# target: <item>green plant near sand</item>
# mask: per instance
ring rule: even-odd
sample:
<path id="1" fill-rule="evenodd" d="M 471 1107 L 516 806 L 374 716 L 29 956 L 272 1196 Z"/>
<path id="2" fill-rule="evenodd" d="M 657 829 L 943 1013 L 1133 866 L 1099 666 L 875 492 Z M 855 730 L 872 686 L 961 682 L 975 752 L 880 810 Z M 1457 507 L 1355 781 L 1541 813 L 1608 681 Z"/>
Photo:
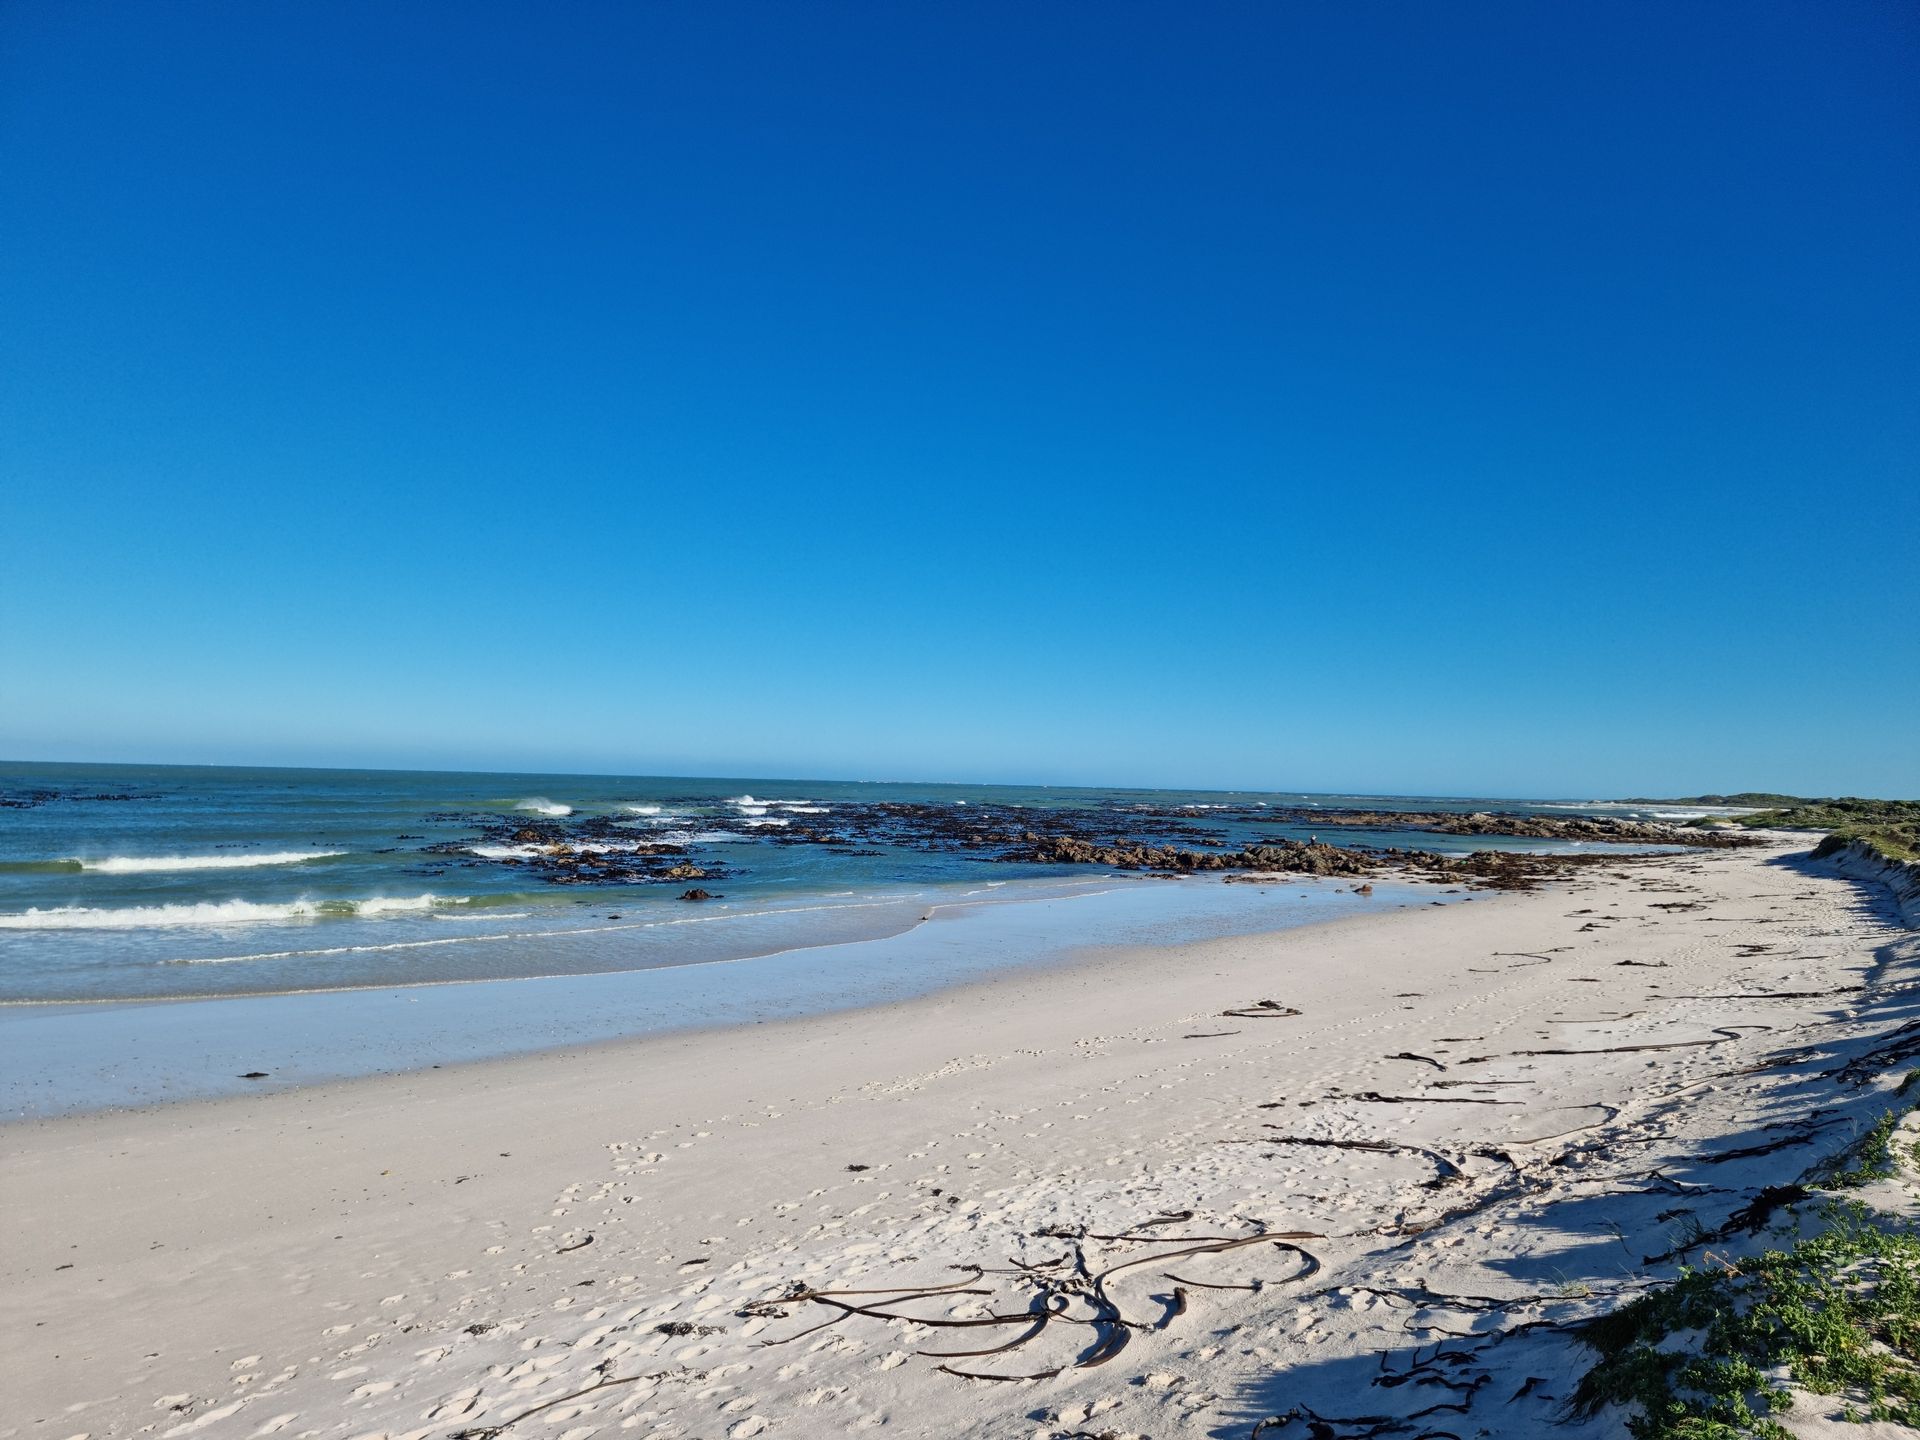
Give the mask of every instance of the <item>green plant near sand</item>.
<path id="1" fill-rule="evenodd" d="M 1772 1417 L 1793 1406 L 1792 1386 L 1815 1394 L 1848 1396 L 1843 1418 L 1920 1426 L 1920 1231 L 1911 1219 L 1836 1197 L 1813 1213 L 1819 1232 L 1750 1258 L 1707 1255 L 1708 1264 L 1683 1271 L 1675 1283 L 1581 1326 L 1580 1339 L 1602 1357 L 1580 1382 L 1570 1405 L 1585 1416 L 1611 1405 L 1636 1407 L 1626 1426 L 1640 1440 L 1787 1440 L 1789 1432 Z M 1829 1191 L 1856 1189 L 1900 1174 L 1894 1137 L 1909 1109 L 1892 1108 L 1864 1134 L 1810 1172 L 1806 1182 Z M 1912 1071 L 1896 1092 L 1903 1098 L 1920 1078 Z M 1696 1228 L 1688 1247 L 1713 1238 Z M 1908 1153 L 1920 1160 L 1920 1141 Z"/>
<path id="2" fill-rule="evenodd" d="M 1602 1357 L 1581 1381 L 1571 1405 L 1589 1415 L 1612 1403 L 1639 1407 L 1626 1423 L 1637 1440 L 1785 1440 L 1789 1433 L 1772 1417 L 1793 1405 L 1790 1384 L 1816 1394 L 1848 1396 L 1848 1417 L 1920 1426 L 1920 1235 L 1908 1224 L 1852 1202 L 1834 1201 L 1820 1212 L 1827 1228 L 1786 1248 L 1683 1273 L 1678 1282 L 1586 1324 L 1580 1337 Z"/>
<path id="3" fill-rule="evenodd" d="M 1712 797 L 1723 803 L 1770 801 L 1778 803 L 1754 813 L 1733 817 L 1707 817 L 1712 824 L 1737 824 L 1743 827 L 1823 830 L 1828 833 L 1827 845 L 1834 847 L 1860 840 L 1891 860 L 1920 861 L 1920 800 L 1882 800 L 1851 797 L 1816 799 L 1757 795 Z"/>

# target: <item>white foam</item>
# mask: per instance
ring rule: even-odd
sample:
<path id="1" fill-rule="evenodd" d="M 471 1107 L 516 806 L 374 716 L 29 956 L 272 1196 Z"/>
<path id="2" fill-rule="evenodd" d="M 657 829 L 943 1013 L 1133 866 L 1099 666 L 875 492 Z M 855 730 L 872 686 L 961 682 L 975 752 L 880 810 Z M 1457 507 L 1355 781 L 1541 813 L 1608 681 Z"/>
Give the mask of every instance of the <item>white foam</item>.
<path id="1" fill-rule="evenodd" d="M 660 839 L 625 841 L 563 841 L 550 844 L 481 845 L 469 847 L 469 853 L 481 858 L 497 860 L 564 857 L 569 854 L 650 853 L 661 849 L 666 842 L 664 836 Z"/>
<path id="2" fill-rule="evenodd" d="M 706 913 L 672 918 L 535 931 L 515 931 L 369 944 L 261 952 L 229 956 L 183 957 L 160 962 L 169 965 L 223 965 L 265 960 L 300 959 L 337 955 L 392 952 L 445 946 L 530 939 L 556 940 L 628 931 L 641 931 L 827 911 L 882 908 L 905 901 L 909 896 L 887 894 L 848 904 L 804 904 L 765 910 L 738 910 L 731 907 L 706 908 Z M 732 964 L 754 957 L 734 957 L 725 959 L 691 962 L 701 966 Z M 493 919 L 518 919 L 518 914 L 474 916 Z"/>
<path id="3" fill-rule="evenodd" d="M 216 855 L 190 855 L 143 857 L 108 857 L 96 860 L 79 859 L 72 861 L 84 870 L 115 874 L 122 874 L 240 868 L 301 863 L 335 857 L 349 852 L 337 851 L 320 851 L 253 853 L 240 852 Z"/>
<path id="4" fill-rule="evenodd" d="M 53 929 L 140 929 L 164 927 L 267 923 L 335 918 L 351 918 L 402 912 L 426 912 L 438 906 L 465 904 L 467 900 L 425 894 L 413 897 L 374 897 L 357 900 L 299 900 L 275 903 L 260 903 L 241 900 L 112 908 L 65 906 L 44 909 L 32 908 L 23 913 L 0 914 L 0 929 L 38 930 Z"/>
<path id="5" fill-rule="evenodd" d="M 543 797 L 533 797 L 520 801 L 515 808 L 520 811 L 525 811 L 556 818 L 567 816 L 573 813 L 572 807 L 548 800 Z"/>
<path id="6" fill-rule="evenodd" d="M 829 807 L 801 802 L 780 802 L 780 808 L 790 813 L 797 814 L 825 814 L 830 813 Z"/>
<path id="7" fill-rule="evenodd" d="M 626 813 L 638 816 L 656 816 L 662 813 L 663 807 L 656 804 L 643 805 L 639 804 L 630 804 L 622 807 Z"/>
<path id="8" fill-rule="evenodd" d="M 471 897 L 440 897 L 430 894 L 424 894 L 414 897 L 377 897 L 345 902 L 329 901 L 317 902 L 316 913 L 327 914 L 342 913 L 337 907 L 350 907 L 351 913 L 360 916 L 376 914 L 432 910 L 436 907 L 468 904 Z"/>
<path id="9" fill-rule="evenodd" d="M 742 823 L 749 828 L 784 827 L 790 825 L 790 820 L 783 818 L 749 818 Z"/>

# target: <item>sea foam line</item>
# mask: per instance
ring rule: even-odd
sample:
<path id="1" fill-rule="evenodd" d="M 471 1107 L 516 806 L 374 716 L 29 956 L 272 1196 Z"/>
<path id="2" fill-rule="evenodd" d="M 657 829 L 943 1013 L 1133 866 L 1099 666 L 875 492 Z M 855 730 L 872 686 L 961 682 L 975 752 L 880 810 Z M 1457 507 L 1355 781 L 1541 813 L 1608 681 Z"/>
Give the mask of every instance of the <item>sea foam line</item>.
<path id="1" fill-rule="evenodd" d="M 349 852 L 335 851 L 289 851 L 285 852 L 133 857 L 113 856 L 95 860 L 82 858 L 71 861 L 82 870 L 113 874 L 125 874 L 236 868 L 296 864 L 338 857 Z"/>
<path id="2" fill-rule="evenodd" d="M 399 942 L 273 951 L 227 956 L 174 958 L 156 963 L 175 966 L 218 965 L 277 959 L 302 959 L 334 955 L 387 952 L 482 942 L 537 939 L 553 940 L 630 931 L 643 931 L 841 910 L 877 909 L 904 904 L 912 895 L 879 894 L 867 900 L 846 904 L 799 905 L 765 910 L 727 909 L 705 914 L 632 922 L 408 940 Z M 521 918 L 511 915 L 470 917 L 499 920 Z M 556 977 L 539 975 L 489 978 L 536 979 Z M 685 962 L 691 964 L 732 963 L 728 961 Z M 820 948 L 805 943 L 791 949 Z M 685 968 L 685 964 L 646 968 Z M 462 983 L 438 980 L 429 983 Z"/>
<path id="3" fill-rule="evenodd" d="M 264 903 L 239 900 L 110 908 L 74 906 L 29 909 L 23 913 L 0 914 L 0 929 L 36 930 L 57 929 L 140 929 L 162 927 L 265 923 L 333 918 L 358 918 L 376 914 L 430 911 L 436 907 L 469 903 L 466 897 L 448 898 L 425 894 L 414 897 L 373 897 L 356 900 L 297 900 L 289 902 Z"/>

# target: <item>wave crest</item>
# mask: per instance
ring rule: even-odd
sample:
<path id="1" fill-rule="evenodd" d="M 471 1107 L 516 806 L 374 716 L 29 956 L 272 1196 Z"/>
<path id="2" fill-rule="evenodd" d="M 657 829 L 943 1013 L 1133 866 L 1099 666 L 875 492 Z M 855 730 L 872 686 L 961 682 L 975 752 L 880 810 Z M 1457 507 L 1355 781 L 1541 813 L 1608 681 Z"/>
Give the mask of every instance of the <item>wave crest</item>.
<path id="1" fill-rule="evenodd" d="M 338 918 L 358 918 L 381 914 L 430 911 L 438 907 L 467 904 L 467 898 L 424 894 L 413 897 L 381 897 L 265 903 L 240 900 L 110 908 L 74 906 L 29 909 L 23 913 L 0 914 L 0 929 L 35 930 L 62 929 L 142 929 L 166 927 L 253 924 Z"/>
<path id="2" fill-rule="evenodd" d="M 349 852 L 336 851 L 295 851 L 264 853 L 245 853 L 141 857 L 107 857 L 99 860 L 79 859 L 74 862 L 81 870 L 112 874 L 123 874 L 222 869 L 294 864 L 338 857 Z"/>

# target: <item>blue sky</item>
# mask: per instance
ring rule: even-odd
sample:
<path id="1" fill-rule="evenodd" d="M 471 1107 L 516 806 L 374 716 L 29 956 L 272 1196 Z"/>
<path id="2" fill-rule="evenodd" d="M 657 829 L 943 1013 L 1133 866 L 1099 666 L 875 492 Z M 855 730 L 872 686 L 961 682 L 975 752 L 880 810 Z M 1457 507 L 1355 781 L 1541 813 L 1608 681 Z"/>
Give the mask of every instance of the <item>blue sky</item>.
<path id="1" fill-rule="evenodd" d="M 12 0 L 0 28 L 0 756 L 1581 795 L 1753 788 L 1920 795 L 1920 10 L 1889 3 L 1622 5 L 120 5 Z"/>

